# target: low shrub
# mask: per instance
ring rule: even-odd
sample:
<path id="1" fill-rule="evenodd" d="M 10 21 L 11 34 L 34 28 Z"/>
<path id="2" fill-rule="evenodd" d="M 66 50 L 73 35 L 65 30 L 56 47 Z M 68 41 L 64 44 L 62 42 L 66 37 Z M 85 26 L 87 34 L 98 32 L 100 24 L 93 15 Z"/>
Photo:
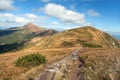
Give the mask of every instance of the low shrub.
<path id="1" fill-rule="evenodd" d="M 102 48 L 102 46 L 100 45 L 95 44 L 83 43 L 84 47 L 95 48 Z"/>
<path id="2" fill-rule="evenodd" d="M 17 59 L 15 63 L 16 66 L 27 67 L 29 67 L 38 66 L 38 65 L 46 63 L 46 61 L 45 56 L 40 55 L 42 54 L 37 53 L 35 54 L 31 54 L 23 56 Z"/>

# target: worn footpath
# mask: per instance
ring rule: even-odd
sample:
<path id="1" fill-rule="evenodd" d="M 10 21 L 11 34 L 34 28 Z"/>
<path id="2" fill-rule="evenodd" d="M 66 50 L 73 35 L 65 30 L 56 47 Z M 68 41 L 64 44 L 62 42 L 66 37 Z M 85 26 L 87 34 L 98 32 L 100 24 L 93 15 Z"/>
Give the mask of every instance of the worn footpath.
<path id="1" fill-rule="evenodd" d="M 50 65 L 49 68 L 44 71 L 36 80 L 80 80 L 81 76 L 80 78 L 80 68 L 83 64 L 83 62 L 81 58 L 79 57 L 79 53 L 80 55 L 83 51 L 82 47 L 81 49 L 78 49 L 71 53 L 72 54 L 62 60 L 53 64 L 54 65 Z"/>

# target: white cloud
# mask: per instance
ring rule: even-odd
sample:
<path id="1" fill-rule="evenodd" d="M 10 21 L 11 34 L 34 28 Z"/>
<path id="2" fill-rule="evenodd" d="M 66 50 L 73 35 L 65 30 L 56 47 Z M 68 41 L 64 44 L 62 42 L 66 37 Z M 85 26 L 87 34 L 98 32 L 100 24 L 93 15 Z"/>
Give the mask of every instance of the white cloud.
<path id="1" fill-rule="evenodd" d="M 14 16 L 15 15 L 8 13 L 4 13 L 6 14 L 0 14 L 0 17 L 3 18 L 13 18 Z"/>
<path id="2" fill-rule="evenodd" d="M 34 19 L 38 18 L 38 16 L 34 14 L 30 13 L 29 15 L 28 13 L 23 16 L 26 16 L 27 18 L 31 18 Z"/>
<path id="3" fill-rule="evenodd" d="M 15 25 L 20 26 L 21 26 L 30 22 L 35 23 L 35 24 L 37 23 L 41 24 L 39 23 L 43 23 L 41 22 L 47 19 L 47 17 L 43 16 L 38 16 L 32 13 L 23 14 L 19 15 L 15 15 L 10 13 L 0 13 L 0 26 L 4 27 L 2 26 L 9 26 L 7 27 L 12 26 L 17 26 Z"/>
<path id="4" fill-rule="evenodd" d="M 1 20 L 9 22 L 18 23 L 24 23 L 30 21 L 28 19 L 21 16 L 17 16 L 10 13 L 6 13 L 2 14 L 3 13 L 0 14 Z M 7 23 L 6 22 L 6 24 L 7 24 Z"/>
<path id="5" fill-rule="evenodd" d="M 86 23 L 81 26 L 94 26 L 94 25 L 90 23 Z"/>
<path id="6" fill-rule="evenodd" d="M 79 13 L 71 10 L 68 10 L 63 6 L 51 3 L 47 4 L 44 8 L 44 12 L 48 15 L 52 17 L 58 18 L 59 19 L 63 22 L 68 23 L 80 24 L 84 24 L 85 22 L 85 15 L 83 13 Z"/>
<path id="7" fill-rule="evenodd" d="M 12 0 L 0 0 L 0 11 L 13 10 L 15 10 L 15 7 L 13 5 L 14 1 Z"/>
<path id="8" fill-rule="evenodd" d="M 90 16 L 100 16 L 100 14 L 92 9 L 91 9 L 89 10 L 88 10 L 87 14 Z"/>
<path id="9" fill-rule="evenodd" d="M 30 21 L 26 18 L 22 17 L 16 17 L 14 20 L 14 22 L 19 23 L 28 23 Z"/>
<path id="10" fill-rule="evenodd" d="M 59 23 L 55 21 L 56 22 L 51 23 L 54 25 L 59 25 Z"/>

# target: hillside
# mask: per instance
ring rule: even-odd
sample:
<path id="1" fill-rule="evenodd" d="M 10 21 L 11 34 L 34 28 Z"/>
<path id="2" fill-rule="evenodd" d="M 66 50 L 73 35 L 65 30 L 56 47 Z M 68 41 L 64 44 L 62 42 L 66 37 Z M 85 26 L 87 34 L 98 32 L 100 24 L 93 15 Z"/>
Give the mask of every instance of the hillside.
<path id="1" fill-rule="evenodd" d="M 87 49 L 86 52 L 85 52 L 82 54 L 80 54 L 80 57 L 83 59 L 84 63 L 80 70 L 81 71 L 79 75 L 80 77 L 81 75 L 81 80 L 120 80 L 120 63 L 119 65 L 120 59 L 120 49 L 107 48 L 109 49 L 103 48 L 105 49 Z"/>
<path id="2" fill-rule="evenodd" d="M 72 47 L 85 47 L 100 48 L 116 48 L 120 47 L 120 42 L 112 36 L 107 33 L 104 32 L 89 26 L 84 27 L 78 28 L 68 30 L 58 33 L 54 35 L 43 38 L 39 38 L 39 37 L 34 39 L 34 37 L 26 46 L 26 47 L 30 47 L 32 48 L 39 47 L 39 49 L 56 48 L 63 48 L 67 47 L 65 48 Z M 35 43 L 33 42 L 31 41 L 35 41 Z M 29 44 L 30 42 L 30 46 Z"/>
<path id="3" fill-rule="evenodd" d="M 57 33 L 57 31 L 53 30 L 48 30 L 41 27 L 38 27 L 38 26 L 31 23 L 29 23 L 27 24 L 22 27 L 16 27 L 3 30 L 0 31 L 0 54 L 2 52 L 9 51 L 13 49 L 20 48 L 20 46 L 21 46 L 27 41 L 33 38 L 34 37 L 39 36 L 39 37 L 43 36 L 47 36 Z"/>
<path id="4" fill-rule="evenodd" d="M 46 30 L 41 33 L 38 30 L 35 34 L 34 38 L 33 38 L 22 45 L 22 49 L 17 50 L 12 52 L 6 52 L 6 54 L 0 54 L 0 80 L 37 80 L 36 78 L 38 78 L 38 80 L 45 80 L 43 77 L 47 80 L 49 79 L 49 80 L 54 76 L 55 79 L 58 79 L 60 73 L 65 76 L 61 78 L 65 78 L 68 80 L 74 80 L 72 79 L 79 80 L 119 80 L 119 66 L 120 57 L 119 59 L 120 53 L 120 48 L 119 50 L 120 45 L 119 41 L 110 35 L 106 33 L 92 27 L 84 27 L 72 29 L 61 32 L 56 33 L 56 31 L 52 30 Z M 28 68 L 24 67 L 19 67 L 15 66 L 15 64 L 16 60 L 17 60 L 23 56 L 31 54 L 35 54 L 36 53 L 40 54 L 46 57 L 46 63 L 41 65 Z M 78 55 L 74 54 L 70 54 L 75 52 L 76 52 L 76 50 Z M 17 28 L 12 28 L 12 30 L 15 30 L 19 28 Z M 46 70 L 50 71 L 54 71 L 53 72 L 46 72 Z M 82 49 L 82 51 L 77 51 L 78 49 Z M 53 76 L 55 70 L 56 70 L 56 74 L 54 75 Z M 10 44 L 9 47 L 13 48 Z M 75 60 L 77 57 L 77 61 Z"/>
<path id="5" fill-rule="evenodd" d="M 91 49 L 83 48 L 85 49 L 80 48 L 82 49 L 78 49 L 71 53 L 72 54 L 68 56 L 60 61 L 57 62 L 52 65 L 50 65 L 46 70 L 48 71 L 44 71 L 43 74 L 40 75 L 38 79 L 34 79 L 37 80 L 120 80 L 120 74 L 119 76 L 120 68 L 119 70 L 120 64 L 119 65 L 120 57 L 120 53 L 119 55 L 120 50 L 118 49 L 112 49 L 114 48 L 109 49 L 103 48 L 105 49 L 101 48 L 102 49 L 98 48 Z"/>
<path id="6" fill-rule="evenodd" d="M 42 79 L 43 80 L 46 80 L 52 77 L 52 73 L 51 75 L 50 72 L 44 73 L 47 70 L 51 70 L 51 74 L 54 68 L 57 72 L 56 66 L 57 68 L 61 62 L 63 63 L 62 67 L 60 67 L 63 72 L 64 70 L 64 75 L 66 76 L 62 78 L 68 77 L 72 79 L 69 79 L 67 80 L 73 80 L 73 79 L 78 80 L 115 80 L 119 80 L 120 78 L 119 73 L 120 69 L 119 71 L 120 63 L 119 65 L 120 57 L 120 49 L 114 48 L 95 48 L 84 48 L 81 55 L 81 51 L 79 54 L 80 58 L 80 62 L 79 64 L 77 60 L 77 62 L 73 60 L 77 58 L 71 57 L 69 57 L 70 53 L 73 57 L 74 55 L 71 54 L 71 52 L 73 52 L 78 48 L 64 48 L 60 49 L 52 49 L 38 50 L 34 50 L 28 49 L 15 52 L 10 52 L 6 54 L 1 54 L 0 57 L 0 80 L 37 80 L 42 80 L 38 79 L 34 79 L 37 78 L 42 78 Z M 46 56 L 47 62 L 45 65 L 42 65 L 30 68 L 18 67 L 15 66 L 15 62 L 19 57 L 30 54 L 35 53 L 35 52 L 39 52 L 41 54 Z M 46 77 L 44 76 L 41 77 L 40 74 L 44 74 L 44 75 L 48 74 Z M 62 74 L 58 72 L 56 75 L 58 74 L 58 76 Z M 66 64 L 68 65 L 64 67 L 64 63 Z M 44 78 L 43 77 L 47 78 L 47 79 L 43 79 Z M 76 78 L 80 78 L 81 79 L 76 79 Z M 67 69 L 66 71 L 66 68 L 67 66 Z M 72 58 L 72 62 L 71 59 L 71 58 Z M 69 60 L 70 58 L 70 61 L 67 60 Z M 82 60 L 82 65 L 81 63 Z"/>
<path id="7" fill-rule="evenodd" d="M 11 28 L 4 30 L 0 31 L 0 44 L 10 44 L 14 43 L 18 42 L 16 43 L 20 42 L 25 41 L 31 38 L 32 36 L 33 38 L 33 34 L 31 33 L 39 31 L 43 32 L 45 29 L 38 27 L 35 25 L 31 23 L 30 23 L 22 27 L 19 27 Z"/>
<path id="8" fill-rule="evenodd" d="M 52 49 L 40 50 L 32 49 L 20 50 L 13 52 L 8 52 L 5 54 L 0 54 L 0 65 L 1 63 L 0 68 L 0 80 L 32 80 L 28 78 L 31 78 L 33 76 L 39 75 L 40 72 L 45 69 L 48 65 L 52 64 L 57 61 L 60 60 L 61 60 L 65 57 L 69 55 L 72 51 L 74 51 L 75 48 L 62 48 L 64 49 L 60 48 L 62 49 Z M 45 65 L 42 65 L 30 68 L 18 67 L 15 66 L 15 61 L 22 56 L 35 53 L 38 52 L 46 57 L 47 61 Z"/>

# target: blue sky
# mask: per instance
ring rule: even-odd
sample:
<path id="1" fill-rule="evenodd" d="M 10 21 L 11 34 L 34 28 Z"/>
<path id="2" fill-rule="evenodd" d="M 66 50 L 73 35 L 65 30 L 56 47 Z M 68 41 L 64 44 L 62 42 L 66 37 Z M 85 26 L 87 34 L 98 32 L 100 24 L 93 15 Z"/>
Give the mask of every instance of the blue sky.
<path id="1" fill-rule="evenodd" d="M 114 32 L 119 33 L 120 31 L 120 7 L 119 5 L 120 1 L 118 0 L 0 0 L 0 29 L 3 29 L 11 27 L 22 26 L 30 22 L 31 22 L 42 27 L 44 27 L 48 29 L 64 30 L 79 27 L 89 25 L 93 26 L 104 31 L 110 32 Z"/>

